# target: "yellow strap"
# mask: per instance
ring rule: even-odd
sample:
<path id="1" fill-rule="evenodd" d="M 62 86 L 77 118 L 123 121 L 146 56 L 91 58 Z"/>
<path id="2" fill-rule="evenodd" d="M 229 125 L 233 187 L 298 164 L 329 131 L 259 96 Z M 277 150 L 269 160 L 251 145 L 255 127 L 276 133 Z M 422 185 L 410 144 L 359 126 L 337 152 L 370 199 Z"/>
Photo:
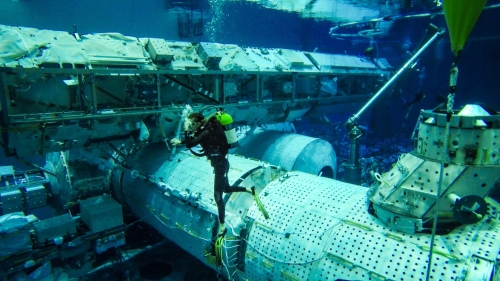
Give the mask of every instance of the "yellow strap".
<path id="1" fill-rule="evenodd" d="M 488 0 L 443 0 L 443 8 L 445 17 L 449 31 L 452 50 L 456 57 L 463 48 L 468 37 L 487 1 Z"/>
<path id="2" fill-rule="evenodd" d="M 265 219 L 269 219 L 269 216 L 264 206 L 260 200 L 260 199 L 257 194 L 254 194 L 254 199 L 256 203 L 258 208 L 262 213 L 265 218 Z"/>

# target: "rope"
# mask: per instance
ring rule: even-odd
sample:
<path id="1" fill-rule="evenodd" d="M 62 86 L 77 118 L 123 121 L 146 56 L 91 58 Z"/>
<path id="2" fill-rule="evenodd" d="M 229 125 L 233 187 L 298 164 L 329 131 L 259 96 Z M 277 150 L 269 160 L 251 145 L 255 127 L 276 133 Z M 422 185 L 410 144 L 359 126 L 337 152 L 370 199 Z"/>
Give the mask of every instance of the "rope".
<path id="1" fill-rule="evenodd" d="M 441 155 L 441 161 L 437 189 L 436 194 L 437 192 L 436 202 L 434 208 L 434 213 L 433 224 L 429 254 L 426 279 L 428 281 L 431 270 L 432 262 L 433 251 L 439 212 L 438 207 L 439 207 L 442 184 L 442 177 L 445 164 L 449 163 L 448 154 L 448 146 L 450 131 L 450 120 L 453 113 L 453 108 L 455 93 L 456 86 L 458 75 L 458 68 L 454 65 L 450 72 L 450 92 L 448 96 L 447 107 L 447 116 L 445 128 L 445 132 L 443 136 L 443 141 Z"/>

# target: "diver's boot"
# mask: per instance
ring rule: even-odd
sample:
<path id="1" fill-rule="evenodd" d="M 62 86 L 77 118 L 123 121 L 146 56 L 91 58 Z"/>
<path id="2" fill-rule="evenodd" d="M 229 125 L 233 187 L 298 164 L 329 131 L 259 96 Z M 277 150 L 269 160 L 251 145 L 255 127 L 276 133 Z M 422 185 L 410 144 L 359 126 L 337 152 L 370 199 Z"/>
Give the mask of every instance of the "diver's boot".
<path id="1" fill-rule="evenodd" d="M 225 224 L 224 223 L 220 223 L 219 225 L 218 232 L 218 236 L 224 236 L 226 234 L 227 230 L 225 227 Z"/>
<path id="2" fill-rule="evenodd" d="M 252 186 L 251 188 L 246 188 L 246 192 L 251 194 L 254 195 L 255 195 L 255 187 Z"/>

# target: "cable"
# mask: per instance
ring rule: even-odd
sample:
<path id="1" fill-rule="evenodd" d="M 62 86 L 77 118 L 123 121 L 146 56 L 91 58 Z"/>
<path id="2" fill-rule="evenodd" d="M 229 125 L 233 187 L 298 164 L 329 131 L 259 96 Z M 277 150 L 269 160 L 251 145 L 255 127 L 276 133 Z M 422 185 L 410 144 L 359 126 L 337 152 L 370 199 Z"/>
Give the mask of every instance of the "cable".
<path id="1" fill-rule="evenodd" d="M 219 268 L 222 264 L 223 266 L 222 253 L 222 247 L 224 239 L 224 236 L 219 236 L 214 243 L 215 247 L 216 264 Z"/>
<path id="2" fill-rule="evenodd" d="M 150 215 L 152 215 L 156 217 L 160 223 L 161 223 L 165 226 L 172 229 L 178 229 L 182 230 L 188 234 L 194 237 L 207 242 L 211 242 L 211 239 L 207 239 L 193 234 L 188 231 L 186 231 L 186 229 L 176 226 L 172 226 L 167 224 L 163 222 L 163 220 L 156 215 L 152 210 L 153 209 L 148 208 L 148 206 L 144 206 L 149 209 L 151 213 Z M 145 217 L 147 217 L 146 215 Z"/>
<path id="3" fill-rule="evenodd" d="M 433 224 L 429 254 L 426 279 L 428 281 L 430 276 L 431 269 L 434 244 L 439 214 L 439 210 L 438 210 L 441 197 L 441 192 L 444 166 L 447 165 L 448 159 L 448 146 L 450 131 L 450 122 L 453 112 L 453 106 L 454 102 L 455 90 L 457 82 L 458 74 L 458 69 L 455 63 L 450 72 L 450 92 L 448 96 L 447 109 L 447 116 L 445 128 L 445 132 L 443 136 L 443 143 L 440 168 L 438 181 L 436 195 L 437 193 L 437 198 L 436 202 L 434 206 L 434 215 Z M 456 63 L 458 59 L 456 56 Z"/>

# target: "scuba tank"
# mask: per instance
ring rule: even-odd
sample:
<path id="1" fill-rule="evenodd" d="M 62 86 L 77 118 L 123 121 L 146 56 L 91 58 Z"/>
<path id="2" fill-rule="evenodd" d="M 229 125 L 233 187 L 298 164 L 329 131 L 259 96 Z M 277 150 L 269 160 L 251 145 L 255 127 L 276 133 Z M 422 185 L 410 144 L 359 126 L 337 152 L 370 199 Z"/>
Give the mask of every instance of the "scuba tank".
<path id="1" fill-rule="evenodd" d="M 215 116 L 222 126 L 223 127 L 227 142 L 229 146 L 229 148 L 235 148 L 239 146 L 238 140 L 235 129 L 233 125 L 233 121 L 232 117 L 221 109 L 216 112 Z"/>

